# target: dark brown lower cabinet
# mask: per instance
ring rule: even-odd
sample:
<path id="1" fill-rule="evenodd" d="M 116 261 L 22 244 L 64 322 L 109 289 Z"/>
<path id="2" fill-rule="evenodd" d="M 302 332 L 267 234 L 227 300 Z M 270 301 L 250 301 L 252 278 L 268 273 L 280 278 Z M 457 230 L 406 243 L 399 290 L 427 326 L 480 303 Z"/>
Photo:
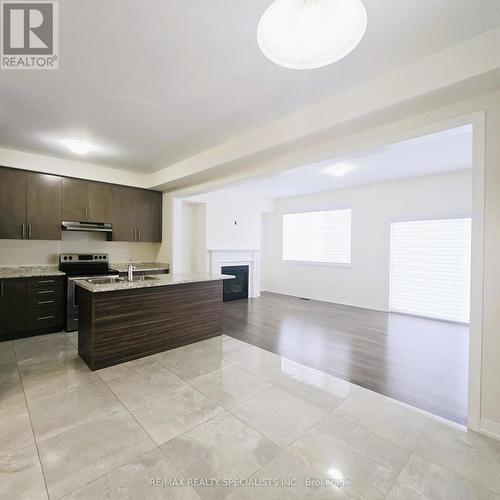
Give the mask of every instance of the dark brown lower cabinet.
<path id="1" fill-rule="evenodd" d="M 62 277 L 28 278 L 16 278 L 0 280 L 0 341 L 40 334 L 61 331 L 64 325 L 64 282 Z"/>
<path id="2" fill-rule="evenodd" d="M 26 294 L 27 292 L 25 279 L 9 279 L 0 281 L 0 340 L 4 340 L 10 336 L 26 330 Z"/>

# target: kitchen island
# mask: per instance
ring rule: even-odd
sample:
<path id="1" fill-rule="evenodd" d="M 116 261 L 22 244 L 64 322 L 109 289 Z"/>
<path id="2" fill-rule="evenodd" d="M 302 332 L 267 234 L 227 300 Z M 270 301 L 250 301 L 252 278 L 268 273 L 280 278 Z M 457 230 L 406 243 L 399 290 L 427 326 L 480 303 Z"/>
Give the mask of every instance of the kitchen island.
<path id="1" fill-rule="evenodd" d="M 79 288 L 79 322 L 78 351 L 91 370 L 103 368 L 214 337 L 222 334 L 222 318 L 223 280 L 234 278 L 229 275 L 205 274 L 172 274 L 174 275 L 143 276 L 131 281 L 121 278 L 107 278 L 75 281 Z"/>

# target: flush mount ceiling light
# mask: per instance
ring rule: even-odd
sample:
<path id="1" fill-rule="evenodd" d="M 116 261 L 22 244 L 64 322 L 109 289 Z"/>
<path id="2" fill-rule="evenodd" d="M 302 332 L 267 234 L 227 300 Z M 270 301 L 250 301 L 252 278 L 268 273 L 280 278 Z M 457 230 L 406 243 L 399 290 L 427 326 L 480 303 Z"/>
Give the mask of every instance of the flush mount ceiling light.
<path id="1" fill-rule="evenodd" d="M 258 25 L 257 36 L 259 47 L 267 58 L 279 65 L 293 69 L 311 69 L 325 66 L 341 59 L 351 52 L 359 43 L 363 37 L 367 26 L 367 12 L 361 0 L 275 0 L 264 13 Z"/>
<path id="2" fill-rule="evenodd" d="M 340 177 L 356 169 L 356 166 L 351 164 L 345 163 L 340 163 L 329 167 L 324 170 L 324 172 L 330 175 L 332 175 L 336 177 Z"/>
<path id="3" fill-rule="evenodd" d="M 86 154 L 92 150 L 94 148 L 90 144 L 82 141 L 76 140 L 67 140 L 63 142 L 69 150 L 74 153 L 76 153 L 82 155 Z"/>

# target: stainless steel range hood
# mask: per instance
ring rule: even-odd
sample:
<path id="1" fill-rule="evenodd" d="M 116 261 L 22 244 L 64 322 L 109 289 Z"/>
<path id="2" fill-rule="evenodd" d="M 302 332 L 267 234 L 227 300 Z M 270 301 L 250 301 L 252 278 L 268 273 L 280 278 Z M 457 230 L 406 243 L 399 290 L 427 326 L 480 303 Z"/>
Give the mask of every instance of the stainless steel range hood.
<path id="1" fill-rule="evenodd" d="M 78 231 L 95 232 L 99 232 L 112 233 L 112 223 L 83 222 L 69 221 L 62 221 L 62 229 L 66 231 Z"/>

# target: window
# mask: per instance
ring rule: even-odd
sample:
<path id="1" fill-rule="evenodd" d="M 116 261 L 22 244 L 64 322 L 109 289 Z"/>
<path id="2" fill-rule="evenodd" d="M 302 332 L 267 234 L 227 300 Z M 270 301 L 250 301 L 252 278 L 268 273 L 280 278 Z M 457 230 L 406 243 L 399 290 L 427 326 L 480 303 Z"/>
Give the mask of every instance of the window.
<path id="1" fill-rule="evenodd" d="M 283 260 L 300 262 L 332 264 L 351 264 L 351 209 L 334 210 L 287 214 L 283 218 Z"/>
<path id="2" fill-rule="evenodd" d="M 470 307 L 471 232 L 471 218 L 458 218 L 456 219 L 409 221 L 403 222 L 395 222 L 391 224 L 391 278 L 390 311 L 465 323 L 469 323 Z"/>

